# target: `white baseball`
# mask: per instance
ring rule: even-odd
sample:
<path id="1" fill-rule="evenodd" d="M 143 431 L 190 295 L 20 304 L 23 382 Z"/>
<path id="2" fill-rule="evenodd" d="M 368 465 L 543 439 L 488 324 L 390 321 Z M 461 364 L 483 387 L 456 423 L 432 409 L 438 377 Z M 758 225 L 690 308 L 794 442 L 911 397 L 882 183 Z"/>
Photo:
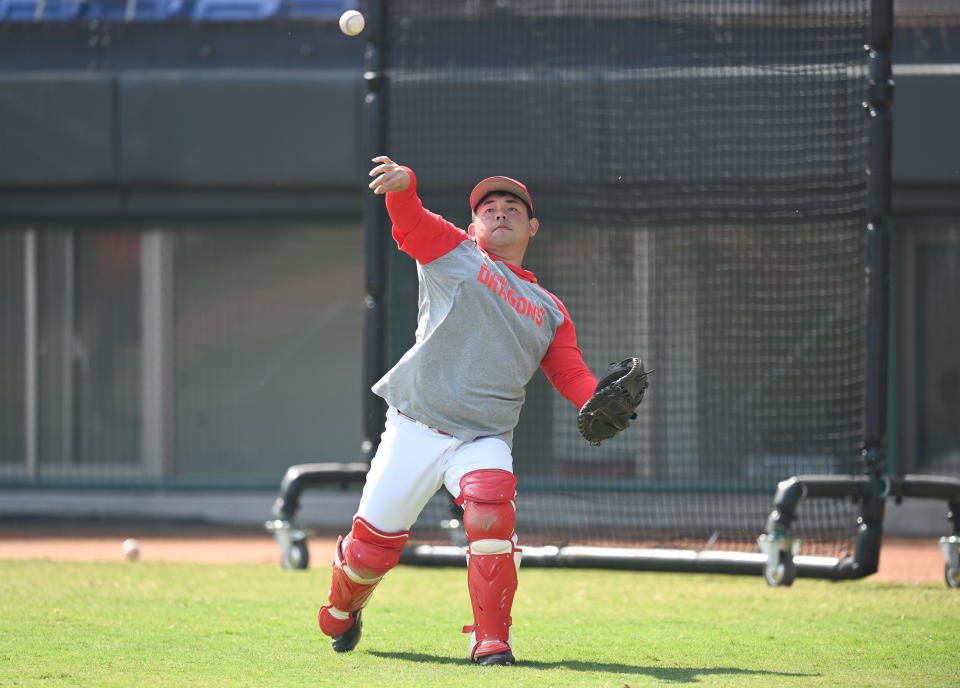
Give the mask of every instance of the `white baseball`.
<path id="1" fill-rule="evenodd" d="M 342 32 L 349 36 L 354 36 L 360 33 L 365 28 L 365 20 L 363 14 L 356 10 L 348 10 L 341 15 L 339 21 L 339 25 Z"/>
<path id="2" fill-rule="evenodd" d="M 131 561 L 138 559 L 139 553 L 139 544 L 137 540 L 132 538 L 128 538 L 122 542 L 122 550 L 125 557 Z"/>

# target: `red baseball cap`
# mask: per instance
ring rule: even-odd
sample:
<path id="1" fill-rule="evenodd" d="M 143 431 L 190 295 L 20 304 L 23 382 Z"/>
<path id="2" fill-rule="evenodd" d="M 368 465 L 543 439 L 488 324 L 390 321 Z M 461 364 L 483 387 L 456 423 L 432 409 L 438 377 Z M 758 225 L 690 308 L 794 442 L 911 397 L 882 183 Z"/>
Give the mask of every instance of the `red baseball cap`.
<path id="1" fill-rule="evenodd" d="M 531 212 L 533 211 L 532 200 L 526 186 L 517 180 L 503 176 L 493 176 L 483 180 L 476 185 L 470 195 L 470 206 L 472 211 L 475 211 L 482 199 L 488 194 L 494 191 L 504 191 L 515 195 L 526 203 Z"/>

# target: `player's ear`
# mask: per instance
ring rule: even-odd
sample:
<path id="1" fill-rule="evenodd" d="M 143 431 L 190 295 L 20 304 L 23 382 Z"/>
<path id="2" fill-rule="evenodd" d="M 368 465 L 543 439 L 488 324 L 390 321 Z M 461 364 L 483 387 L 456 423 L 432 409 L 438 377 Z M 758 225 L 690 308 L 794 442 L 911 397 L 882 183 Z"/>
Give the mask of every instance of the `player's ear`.
<path id="1" fill-rule="evenodd" d="M 529 236 L 532 237 L 538 232 L 539 228 L 539 221 L 535 218 L 531 218 L 529 222 L 530 228 L 530 232 Z"/>
<path id="2" fill-rule="evenodd" d="M 474 223 L 472 223 L 468 225 L 467 232 L 467 233 L 470 238 L 475 238 L 475 227 Z"/>

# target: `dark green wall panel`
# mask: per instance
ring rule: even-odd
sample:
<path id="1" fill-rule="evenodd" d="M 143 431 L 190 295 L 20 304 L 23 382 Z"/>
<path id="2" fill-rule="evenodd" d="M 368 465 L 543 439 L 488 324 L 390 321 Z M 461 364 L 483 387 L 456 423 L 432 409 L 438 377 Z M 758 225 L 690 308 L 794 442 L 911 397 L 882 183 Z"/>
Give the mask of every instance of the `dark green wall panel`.
<path id="1" fill-rule="evenodd" d="M 80 72 L 30 72 L 0 74 L 0 184 L 11 185 L 94 183 L 109 183 L 115 180 L 113 147 L 114 125 L 112 92 L 113 82 L 109 75 Z"/>
<path id="2" fill-rule="evenodd" d="M 284 184 L 339 185 L 359 179 L 357 155 L 357 122 L 363 86 L 355 72 L 321 73 L 219 70 L 215 71 L 138 71 L 121 73 L 118 86 L 119 137 L 122 183 L 134 185 L 150 184 L 249 185 L 269 187 Z"/>
<path id="3" fill-rule="evenodd" d="M 893 109 L 893 174 L 895 182 L 960 184 L 960 65 L 912 65 L 900 69 L 894 68 L 895 90 Z"/>

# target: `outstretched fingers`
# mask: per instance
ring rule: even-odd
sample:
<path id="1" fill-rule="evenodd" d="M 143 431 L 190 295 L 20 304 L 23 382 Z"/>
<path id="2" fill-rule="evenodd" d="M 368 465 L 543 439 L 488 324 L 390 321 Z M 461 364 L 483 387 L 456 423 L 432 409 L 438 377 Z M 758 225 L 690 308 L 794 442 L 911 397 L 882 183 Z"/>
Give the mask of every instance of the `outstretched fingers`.
<path id="1" fill-rule="evenodd" d="M 411 181 L 408 173 L 402 166 L 391 160 L 388 156 L 383 155 L 372 158 L 372 162 L 379 163 L 369 171 L 369 176 L 374 177 L 368 186 L 376 194 L 383 194 L 389 192 L 402 191 L 409 187 Z"/>

